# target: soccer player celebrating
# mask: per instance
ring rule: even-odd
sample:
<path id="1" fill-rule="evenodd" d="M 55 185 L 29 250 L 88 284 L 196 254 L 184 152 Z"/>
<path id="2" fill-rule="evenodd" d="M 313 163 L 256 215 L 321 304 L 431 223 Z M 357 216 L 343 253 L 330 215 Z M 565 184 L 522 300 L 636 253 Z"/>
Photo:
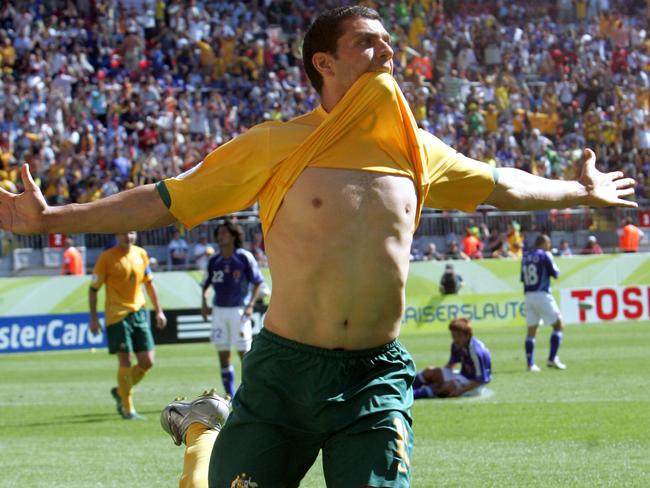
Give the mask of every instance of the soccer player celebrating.
<path id="1" fill-rule="evenodd" d="M 142 419 L 133 406 L 132 390 L 154 364 L 154 342 L 147 315 L 142 287 L 143 283 L 156 312 L 156 327 L 163 329 L 167 321 L 158 299 L 152 273 L 149 267 L 147 251 L 135 244 L 137 233 L 133 231 L 116 234 L 117 244 L 100 255 L 94 267 L 91 286 L 89 290 L 90 330 L 96 334 L 102 329 L 97 314 L 97 291 L 106 283 L 105 312 L 105 319 L 109 353 L 117 355 L 118 363 L 117 386 L 110 391 L 117 404 L 118 413 L 125 419 Z M 137 363 L 133 366 L 131 360 L 132 353 L 136 353 Z"/>
<path id="2" fill-rule="evenodd" d="M 479 394 L 483 386 L 491 381 L 491 355 L 486 346 L 474 336 L 470 321 L 464 318 L 456 318 L 450 322 L 449 327 L 452 338 L 451 353 L 448 363 L 444 368 L 434 367 L 429 367 L 420 372 L 415 379 L 413 385 L 415 399 L 439 397 L 457 397 L 470 392 Z M 461 364 L 460 372 L 456 372 L 452 369 L 459 363 Z"/>
<path id="3" fill-rule="evenodd" d="M 635 181 L 619 172 L 600 173 L 593 151 L 585 149 L 575 181 L 547 180 L 515 168 L 495 168 L 462 155 L 419 127 L 394 77 L 391 38 L 376 11 L 362 6 L 345 6 L 320 13 L 306 33 L 303 45 L 304 68 L 322 103 L 311 112 L 287 122 L 271 121 L 254 127 L 206 156 L 202 162 L 180 176 L 130 190 L 90 203 L 49 207 L 25 164 L 20 174 L 26 191 L 16 195 L 0 189 L 0 228 L 20 234 L 43 232 L 123 232 L 132 228 L 156 228 L 179 220 L 188 227 L 245 208 L 258 201 L 270 271 L 273 278 L 273 292 L 263 328 L 243 362 L 242 383 L 233 400 L 233 409 L 214 445 L 209 468 L 209 485 L 222 488 L 246 480 L 264 487 L 297 486 L 322 450 L 324 476 L 331 487 L 344 480 L 346 486 L 405 487 L 410 485 L 412 439 L 412 382 L 416 373 L 413 360 L 398 339 L 404 308 L 411 245 L 423 206 L 472 211 L 481 203 L 512 210 L 563 208 L 580 205 L 637 207 L 624 198 L 633 194 Z"/>
<path id="4" fill-rule="evenodd" d="M 208 262 L 206 277 L 202 286 L 202 313 L 204 320 L 208 319 L 209 307 L 207 302 L 209 290 L 212 286 L 214 293 L 213 302 L 211 340 L 219 354 L 222 380 L 227 395 L 233 397 L 235 392 L 234 369 L 230 362 L 231 348 L 237 348 L 241 359 L 250 350 L 252 341 L 252 331 L 251 318 L 255 302 L 259 298 L 264 281 L 256 261 L 252 254 L 243 248 L 243 229 L 231 221 L 227 221 L 215 228 L 214 237 L 221 251 L 212 256 Z"/>
<path id="5" fill-rule="evenodd" d="M 541 319 L 543 323 L 552 325 L 553 329 L 550 339 L 550 348 L 547 366 L 561 370 L 566 368 L 557 355 L 563 335 L 563 325 L 561 315 L 555 300 L 551 293 L 550 277 L 557 278 L 559 274 L 559 270 L 550 251 L 551 247 L 551 240 L 546 234 L 540 234 L 536 239 L 533 249 L 524 254 L 521 267 L 521 280 L 524 284 L 526 319 L 528 327 L 525 347 L 528 371 L 533 372 L 539 372 L 540 368 L 535 364 L 534 354 L 537 330 Z"/>

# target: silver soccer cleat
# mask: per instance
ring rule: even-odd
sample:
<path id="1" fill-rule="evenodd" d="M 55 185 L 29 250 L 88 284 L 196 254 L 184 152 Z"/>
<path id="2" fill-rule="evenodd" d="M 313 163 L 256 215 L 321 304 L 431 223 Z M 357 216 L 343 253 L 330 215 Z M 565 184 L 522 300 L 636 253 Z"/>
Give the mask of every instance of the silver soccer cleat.
<path id="1" fill-rule="evenodd" d="M 187 430 L 191 424 L 197 422 L 211 429 L 220 431 L 230 412 L 230 402 L 216 394 L 213 389 L 205 392 L 200 396 L 192 401 L 181 399 L 177 399 L 165 407 L 161 413 L 161 426 L 172 438 L 177 446 L 185 441 L 185 437 Z"/>

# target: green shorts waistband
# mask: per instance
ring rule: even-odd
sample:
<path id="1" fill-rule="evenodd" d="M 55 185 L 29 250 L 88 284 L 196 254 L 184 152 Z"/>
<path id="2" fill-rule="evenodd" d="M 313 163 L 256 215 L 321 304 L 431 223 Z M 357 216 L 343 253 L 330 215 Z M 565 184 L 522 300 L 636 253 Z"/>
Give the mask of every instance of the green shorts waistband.
<path id="1" fill-rule="evenodd" d="M 270 331 L 263 327 L 256 338 L 261 338 L 270 342 L 302 352 L 306 354 L 319 355 L 319 356 L 340 359 L 357 359 L 373 357 L 386 352 L 394 348 L 404 348 L 397 338 L 383 345 L 374 348 L 358 350 L 328 349 L 301 343 L 285 338 Z"/>

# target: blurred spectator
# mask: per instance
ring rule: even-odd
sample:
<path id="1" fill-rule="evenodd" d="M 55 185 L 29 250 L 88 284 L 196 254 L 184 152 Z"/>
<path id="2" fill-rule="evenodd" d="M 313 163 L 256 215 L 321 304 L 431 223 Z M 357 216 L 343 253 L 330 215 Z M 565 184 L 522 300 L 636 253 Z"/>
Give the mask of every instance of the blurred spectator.
<path id="1" fill-rule="evenodd" d="M 509 247 L 507 242 L 502 242 L 500 247 L 491 254 L 491 257 L 494 258 L 501 259 L 518 257 L 515 254 L 510 251 Z"/>
<path id="2" fill-rule="evenodd" d="M 62 259 L 62 264 L 61 275 L 84 275 L 84 266 L 82 254 L 74 245 L 74 240 L 71 238 L 66 238 L 63 250 Z"/>
<path id="3" fill-rule="evenodd" d="M 194 246 L 192 256 L 196 268 L 202 272 L 206 272 L 208 261 L 210 256 L 214 254 L 215 250 L 213 246 L 208 243 L 208 236 L 204 233 L 199 234 L 198 242 Z"/>
<path id="4" fill-rule="evenodd" d="M 520 225 L 517 221 L 513 221 L 508 224 L 507 237 L 507 241 L 508 247 L 511 253 L 516 257 L 522 257 L 523 253 L 523 237 L 520 232 Z"/>
<path id="5" fill-rule="evenodd" d="M 224 1 L 198 2 L 129 1 L 53 2 L 5 1 L 0 9 L 0 172 L 0 187 L 13 191 L 19 189 L 18 166 L 29 161 L 36 180 L 52 203 L 86 202 L 141 184 L 155 182 L 193 167 L 206 153 L 258 123 L 270 120 L 285 120 L 318 107 L 318 98 L 301 73 L 299 40 L 315 11 L 341 3 L 333 0 L 293 2 Z M 632 0 L 535 2 L 531 0 L 461 2 L 416 0 L 394 4 L 375 1 L 394 40 L 395 62 L 407 68 L 396 76 L 420 125 L 460 152 L 495 166 L 513 167 L 555 178 L 575 178 L 583 144 L 597 151 L 599 168 L 606 171 L 622 170 L 637 180 L 636 199 L 647 199 L 650 174 L 650 48 L 648 32 L 648 10 Z M 509 235 L 510 251 L 519 256 L 523 248 Z"/>
<path id="6" fill-rule="evenodd" d="M 427 261 L 434 260 L 443 260 L 444 256 L 438 252 L 435 243 L 429 243 L 421 259 Z"/>
<path id="7" fill-rule="evenodd" d="M 479 228 L 475 226 L 471 227 L 467 227 L 465 236 L 462 240 L 463 253 L 471 259 L 481 259 L 483 256 L 482 252 L 483 248 L 483 244 L 479 238 Z"/>
<path id="8" fill-rule="evenodd" d="M 562 239 L 564 240 L 561 240 L 556 254 L 561 257 L 569 257 L 573 255 L 572 251 L 568 242 L 569 241 Z"/>
<path id="9" fill-rule="evenodd" d="M 632 218 L 628 217 L 624 221 L 624 225 L 620 231 L 619 244 L 619 248 L 622 252 L 629 253 L 633 253 L 638 252 L 640 241 L 644 238 L 644 233 L 636 226 L 632 222 Z"/>
<path id="10" fill-rule="evenodd" d="M 504 240 L 501 234 L 497 228 L 492 228 L 487 239 L 486 250 L 487 256 L 492 257 L 497 257 L 493 255 L 499 251 L 500 251 L 504 244 Z"/>
<path id="11" fill-rule="evenodd" d="M 189 248 L 187 242 L 180 235 L 180 231 L 176 230 L 173 233 L 172 238 L 168 245 L 168 260 L 169 270 L 179 270 L 187 268 L 189 253 Z"/>
<path id="12" fill-rule="evenodd" d="M 600 245 L 597 241 L 597 239 L 594 235 L 590 235 L 587 240 L 586 246 L 582 249 L 581 254 L 603 254 L 603 251 Z"/>
<path id="13" fill-rule="evenodd" d="M 469 260 L 470 258 L 461 250 L 459 248 L 458 244 L 456 240 L 451 240 L 448 244 L 448 248 L 445 254 L 444 258 L 447 260 Z"/>
<path id="14" fill-rule="evenodd" d="M 452 264 L 447 264 L 443 273 L 441 277 L 439 286 L 439 290 L 442 295 L 457 294 L 464 285 L 462 277 L 457 273 L 456 273 Z"/>
<path id="15" fill-rule="evenodd" d="M 264 244 L 263 233 L 259 230 L 255 230 L 252 235 L 252 241 L 250 244 L 250 250 L 257 262 L 259 267 L 268 267 L 268 261 L 267 257 L 265 253 Z"/>

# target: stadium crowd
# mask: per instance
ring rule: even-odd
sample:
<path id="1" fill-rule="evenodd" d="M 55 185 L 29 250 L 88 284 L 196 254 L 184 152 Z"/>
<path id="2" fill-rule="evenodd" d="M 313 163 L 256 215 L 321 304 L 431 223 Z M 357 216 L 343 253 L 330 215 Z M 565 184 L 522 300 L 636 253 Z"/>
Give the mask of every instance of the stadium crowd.
<path id="1" fill-rule="evenodd" d="M 140 184 L 154 182 L 190 169 L 209 151 L 264 120 L 285 120 L 314 108 L 319 100 L 302 75 L 299 42 L 315 11 L 335 2 L 261 0 L 257 1 L 105 0 L 4 1 L 0 11 L 0 186 L 11 191 L 21 190 L 18 168 L 27 161 L 50 203 L 89 202 Z M 636 198 L 650 198 L 650 5 L 643 0 L 471 1 L 414 0 L 390 2 L 377 0 L 362 2 L 380 11 L 393 37 L 398 78 L 419 124 L 461 152 L 492 165 L 517 167 L 551 178 L 574 178 L 575 163 L 585 145 L 596 149 L 603 170 L 621 169 L 637 180 Z"/>

